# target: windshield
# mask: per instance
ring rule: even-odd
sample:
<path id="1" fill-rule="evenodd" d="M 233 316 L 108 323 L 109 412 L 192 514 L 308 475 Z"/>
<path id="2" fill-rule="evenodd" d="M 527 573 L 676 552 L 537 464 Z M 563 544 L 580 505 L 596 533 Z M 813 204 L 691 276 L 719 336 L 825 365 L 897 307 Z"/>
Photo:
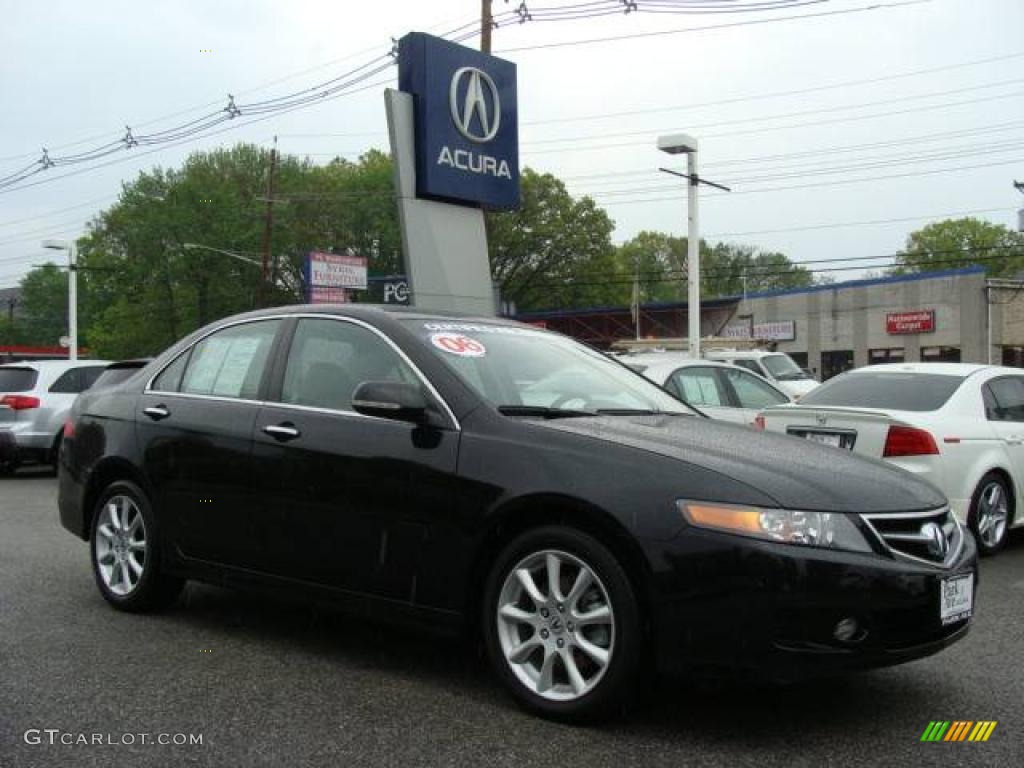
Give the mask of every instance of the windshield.
<path id="1" fill-rule="evenodd" d="M 820 405 L 877 408 L 888 410 L 915 411 L 920 412 L 937 410 L 950 398 L 965 378 L 960 376 L 905 372 L 890 372 L 874 371 L 843 375 L 826 382 L 801 399 L 800 405 Z"/>
<path id="2" fill-rule="evenodd" d="M 31 368 L 19 367 L 12 367 L 8 368 L 0 368 L 0 393 L 13 393 L 31 391 L 35 385 L 38 375 L 37 371 Z"/>
<path id="3" fill-rule="evenodd" d="M 773 377 L 779 380 L 791 380 L 804 379 L 808 378 L 807 374 L 800 368 L 796 364 L 788 355 L 782 353 L 764 356 L 761 360 L 762 365 L 771 373 Z"/>
<path id="4" fill-rule="evenodd" d="M 494 405 L 502 408 L 521 407 L 597 412 L 654 412 L 692 415 L 693 411 L 646 379 L 600 353 L 568 338 L 547 332 L 496 324 L 403 320 L 448 365 L 477 393 Z"/>

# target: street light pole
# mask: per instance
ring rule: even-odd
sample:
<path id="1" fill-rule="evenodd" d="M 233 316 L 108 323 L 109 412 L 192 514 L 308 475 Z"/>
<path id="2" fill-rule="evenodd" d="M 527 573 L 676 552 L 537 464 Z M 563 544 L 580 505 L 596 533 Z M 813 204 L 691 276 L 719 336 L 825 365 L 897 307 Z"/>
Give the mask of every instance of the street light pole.
<path id="1" fill-rule="evenodd" d="M 688 187 L 688 230 L 687 239 L 688 251 L 687 255 L 688 265 L 688 329 L 690 354 L 695 359 L 701 358 L 700 341 L 701 298 L 700 285 L 700 276 L 698 188 L 697 151 L 696 140 L 691 151 L 687 153 Z"/>
<path id="2" fill-rule="evenodd" d="M 77 306 L 77 249 L 74 241 L 56 240 L 43 240 L 42 247 L 53 250 L 64 250 L 68 252 L 69 265 L 68 288 L 68 326 L 69 348 L 69 360 L 78 361 L 78 329 Z"/>

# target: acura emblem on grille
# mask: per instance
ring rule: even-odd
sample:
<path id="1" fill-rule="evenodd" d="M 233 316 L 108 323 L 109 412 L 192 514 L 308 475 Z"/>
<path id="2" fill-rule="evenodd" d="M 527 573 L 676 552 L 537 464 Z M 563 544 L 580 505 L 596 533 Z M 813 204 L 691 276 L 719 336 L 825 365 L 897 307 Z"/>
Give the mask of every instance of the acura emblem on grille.
<path id="1" fill-rule="evenodd" d="M 828 417 L 820 414 L 816 416 L 816 418 L 818 425 L 823 426 L 827 425 Z"/>
<path id="2" fill-rule="evenodd" d="M 944 559 L 947 553 L 949 544 L 941 527 L 936 522 L 927 522 L 921 526 L 920 532 L 927 540 L 927 547 L 930 554 L 935 557 L 940 559 Z"/>

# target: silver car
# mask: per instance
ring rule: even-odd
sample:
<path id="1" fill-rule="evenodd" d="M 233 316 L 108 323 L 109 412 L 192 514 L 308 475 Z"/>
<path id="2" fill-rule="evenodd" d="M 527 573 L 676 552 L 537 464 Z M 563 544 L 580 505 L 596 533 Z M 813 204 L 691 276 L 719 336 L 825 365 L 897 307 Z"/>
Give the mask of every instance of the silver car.
<path id="1" fill-rule="evenodd" d="M 0 366 L 0 473 L 10 473 L 23 463 L 55 464 L 66 418 L 77 395 L 91 386 L 110 363 L 106 361 L 90 360 L 69 361 L 56 360 L 12 363 Z"/>

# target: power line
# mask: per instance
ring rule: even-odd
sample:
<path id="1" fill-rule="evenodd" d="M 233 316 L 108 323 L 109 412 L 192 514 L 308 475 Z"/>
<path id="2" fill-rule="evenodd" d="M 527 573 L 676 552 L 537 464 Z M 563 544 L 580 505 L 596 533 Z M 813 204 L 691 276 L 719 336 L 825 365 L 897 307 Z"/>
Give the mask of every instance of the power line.
<path id="1" fill-rule="evenodd" d="M 830 84 L 792 90 L 778 91 L 663 107 L 641 108 L 614 112 L 594 113 L 583 116 L 552 118 L 521 122 L 522 126 L 555 124 L 575 122 L 590 122 L 595 120 L 653 114 L 727 105 L 752 101 L 786 97 L 830 90 L 897 80 L 1004 61 L 1024 56 L 1024 51 L 1004 55 L 883 76 L 845 81 Z"/>
<path id="2" fill-rule="evenodd" d="M 580 46 L 648 38 L 766 24 L 851 14 L 921 4 L 931 0 L 906 0 L 901 2 L 876 3 L 862 7 L 763 19 L 756 19 L 677 29 L 617 35 L 594 38 L 531 45 L 500 49 L 497 53 L 502 54 L 518 52 Z"/>
<path id="3" fill-rule="evenodd" d="M 945 109 L 1024 96 L 1024 91 L 988 96 L 933 105 L 924 105 L 909 109 L 893 110 L 864 115 L 855 115 L 777 126 L 765 126 L 714 134 L 701 134 L 702 140 L 763 133 L 784 130 L 866 120 Z M 623 147 L 635 148 L 639 141 L 626 142 L 532 150 L 529 155 L 600 150 Z M 730 121 L 734 124 L 744 124 L 761 119 L 779 119 L 776 117 L 748 118 Z M 706 126 L 692 126 L 696 130 Z M 588 137 L 577 137 L 584 140 Z M 649 134 L 653 138 L 657 134 Z M 727 123 L 717 123 L 722 126 Z"/>

